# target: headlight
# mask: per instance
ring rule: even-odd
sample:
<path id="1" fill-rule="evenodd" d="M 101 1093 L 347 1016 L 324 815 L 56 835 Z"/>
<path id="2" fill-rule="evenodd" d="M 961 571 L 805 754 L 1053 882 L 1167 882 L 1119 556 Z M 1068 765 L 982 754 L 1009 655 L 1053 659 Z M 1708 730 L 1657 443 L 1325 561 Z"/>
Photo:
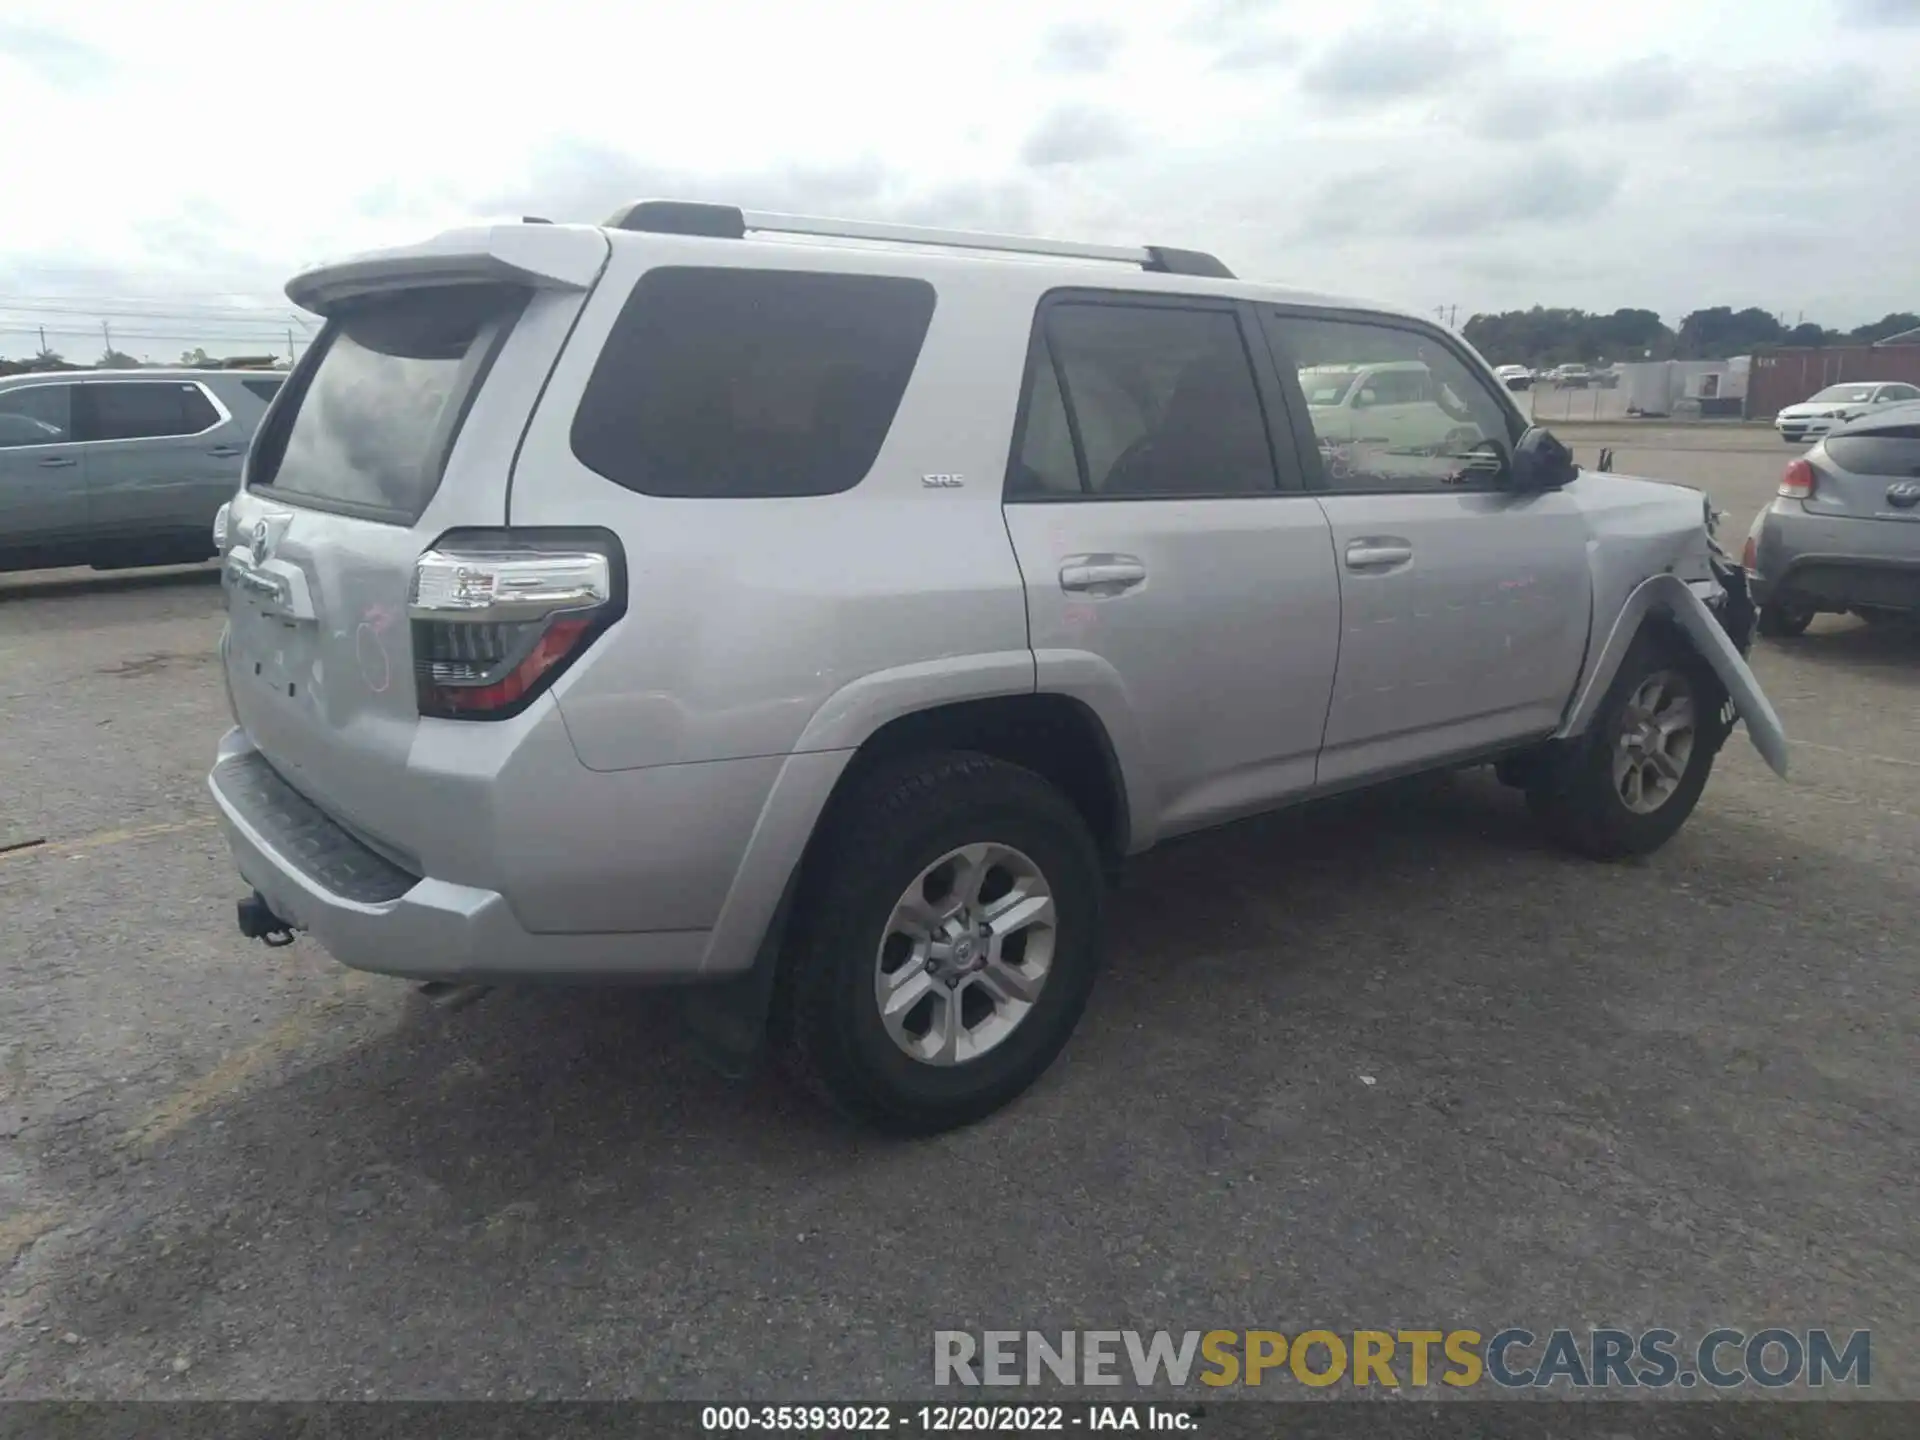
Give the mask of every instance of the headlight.
<path id="1" fill-rule="evenodd" d="M 230 503 L 223 503 L 216 512 L 212 527 L 212 536 L 216 551 L 219 555 L 224 556 L 228 547 L 228 540 L 230 509 Z"/>

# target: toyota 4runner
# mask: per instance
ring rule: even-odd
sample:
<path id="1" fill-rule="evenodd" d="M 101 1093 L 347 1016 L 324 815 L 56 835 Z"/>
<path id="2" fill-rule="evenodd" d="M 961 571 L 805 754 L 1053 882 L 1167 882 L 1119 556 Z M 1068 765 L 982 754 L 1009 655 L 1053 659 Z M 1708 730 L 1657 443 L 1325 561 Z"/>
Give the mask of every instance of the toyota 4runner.
<path id="1" fill-rule="evenodd" d="M 840 1106 L 891 1130 L 929 1132 L 980 1117 L 1022 1092 L 1060 1052 L 1086 1003 L 1100 953 L 1104 885 L 1122 860 L 1172 836 L 1411 772 L 1493 762 L 1559 842 L 1597 858 L 1651 852 L 1684 823 L 1734 723 L 1784 775 L 1786 740 L 1742 658 L 1749 621 L 1698 491 L 1580 469 L 1458 337 L 1402 312 L 1239 281 L 1212 256 L 828 221 L 677 202 L 641 202 L 599 227 L 530 223 L 466 230 L 300 274 L 287 292 L 326 326 L 270 409 L 217 531 L 229 612 L 221 647 L 233 718 L 209 781 L 245 883 L 241 929 L 275 943 L 306 930 L 347 966 L 432 981 L 679 981 L 714 1053 L 744 1063 L 768 1033 L 792 1069 Z M 1418 379 L 1422 391 L 1381 435 L 1325 435 L 1299 376 L 1330 369 Z"/>

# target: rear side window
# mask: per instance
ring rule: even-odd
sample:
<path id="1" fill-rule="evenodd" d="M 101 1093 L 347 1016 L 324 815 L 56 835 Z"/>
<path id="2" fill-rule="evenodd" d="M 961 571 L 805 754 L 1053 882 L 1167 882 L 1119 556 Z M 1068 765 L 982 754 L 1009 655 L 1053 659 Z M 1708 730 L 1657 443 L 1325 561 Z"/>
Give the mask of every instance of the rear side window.
<path id="1" fill-rule="evenodd" d="M 1265 417 L 1239 322 L 1232 310 L 1132 304 L 1066 302 L 1047 306 L 1029 365 L 1024 420 L 1007 487 L 1008 499 L 1199 497 L 1272 493 L 1277 485 Z"/>
<path id="2" fill-rule="evenodd" d="M 724 268 L 662 267 L 644 275 L 624 305 L 586 387 L 570 433 L 573 450 L 584 465 L 629 490 L 660 497 L 759 498 L 826 495 L 849 490 L 867 476 L 885 440 L 916 363 L 935 308 L 935 292 L 925 281 L 896 277 Z"/>
<path id="3" fill-rule="evenodd" d="M 1828 437 L 1823 444 L 1826 454 L 1842 469 L 1857 474 L 1909 478 L 1920 476 L 1920 423 L 1896 428 L 1877 429 L 1870 432 Z"/>
<path id="4" fill-rule="evenodd" d="M 221 416 L 197 384 L 154 382 L 91 383 L 78 387 L 80 438 L 95 441 L 145 439 L 197 435 L 220 424 Z"/>
<path id="5" fill-rule="evenodd" d="M 270 402 L 279 391 L 284 382 L 281 378 L 273 379 L 246 379 L 241 382 L 242 386 L 263 402 Z"/>
<path id="6" fill-rule="evenodd" d="M 255 452 L 249 484 L 319 505 L 417 518 L 436 490 L 455 437 L 488 366 L 527 300 L 527 292 L 519 287 L 461 286 L 401 291 L 365 302 L 331 319 L 295 379 L 294 403 L 273 416 Z"/>

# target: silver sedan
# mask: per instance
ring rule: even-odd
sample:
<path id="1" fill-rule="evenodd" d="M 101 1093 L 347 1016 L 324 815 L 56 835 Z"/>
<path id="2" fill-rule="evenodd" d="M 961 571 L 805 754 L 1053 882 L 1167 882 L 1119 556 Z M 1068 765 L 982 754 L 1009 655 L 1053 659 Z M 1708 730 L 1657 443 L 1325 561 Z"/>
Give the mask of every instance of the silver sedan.
<path id="1" fill-rule="evenodd" d="M 1746 543 L 1743 561 L 1759 614 L 1759 632 L 1774 637 L 1800 635 L 1818 613 L 1853 613 L 1876 623 L 1920 614 L 1920 402 L 1888 407 L 1836 427 L 1803 457 L 1788 463 L 1775 500 L 1757 516 Z"/>

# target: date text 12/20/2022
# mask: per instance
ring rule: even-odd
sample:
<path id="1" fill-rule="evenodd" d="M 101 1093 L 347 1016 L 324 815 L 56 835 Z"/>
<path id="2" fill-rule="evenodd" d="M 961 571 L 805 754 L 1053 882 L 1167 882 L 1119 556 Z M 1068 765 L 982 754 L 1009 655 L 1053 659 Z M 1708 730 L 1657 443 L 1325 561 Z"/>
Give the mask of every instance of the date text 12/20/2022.
<path id="1" fill-rule="evenodd" d="M 705 1406 L 701 1413 L 701 1430 L 712 1433 L 782 1432 L 787 1433 L 876 1433 L 893 1431 L 931 1434 L 988 1432 L 1018 1434 L 1075 1431 L 1127 1431 L 1192 1432 L 1200 1422 L 1194 1406 L 1183 1404 L 1045 1404 L 934 1404 L 914 1406 L 881 1404 L 775 1405 Z"/>

